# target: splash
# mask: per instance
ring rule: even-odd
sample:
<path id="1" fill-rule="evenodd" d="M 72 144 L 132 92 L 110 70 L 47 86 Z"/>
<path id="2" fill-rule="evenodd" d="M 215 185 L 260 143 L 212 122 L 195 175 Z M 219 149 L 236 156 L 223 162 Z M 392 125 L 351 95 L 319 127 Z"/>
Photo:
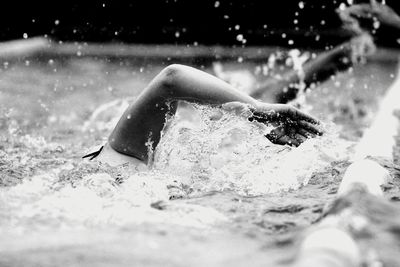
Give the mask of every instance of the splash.
<path id="1" fill-rule="evenodd" d="M 334 133 L 327 133 L 324 137 L 309 139 L 297 148 L 273 144 L 263 136 L 273 128 L 257 123 L 251 123 L 244 117 L 239 117 L 228 112 L 213 108 L 201 106 L 194 106 L 190 113 L 195 114 L 191 121 L 175 119 L 164 135 L 157 149 L 154 168 L 158 170 L 180 176 L 183 183 L 187 184 L 196 192 L 201 194 L 208 191 L 214 191 L 233 190 L 239 194 L 251 196 L 295 190 L 302 186 L 306 185 L 313 173 L 326 166 L 332 161 L 342 158 L 349 144 L 339 140 Z"/>
<path id="2" fill-rule="evenodd" d="M 17 151 L 21 158 L 16 159 L 11 155 L 3 154 L 1 159 L 2 165 L 8 168 L 25 168 L 26 163 L 23 158 L 29 161 L 40 155 L 39 160 L 49 151 L 53 157 L 57 155 L 57 164 L 53 164 L 53 169 L 44 166 L 41 173 L 36 166 L 36 172 L 20 172 L 19 177 L 23 182 L 14 186 L 3 187 L 0 191 L 0 232 L 22 232 L 52 228 L 61 229 L 121 227 L 145 223 L 166 224 L 203 228 L 225 223 L 228 219 L 214 208 L 191 204 L 180 201 L 170 201 L 170 199 L 194 197 L 212 192 L 228 190 L 244 196 L 252 196 L 283 192 L 296 189 L 306 184 L 313 174 L 334 160 L 342 159 L 348 144 L 339 141 L 335 134 L 329 132 L 323 137 L 308 140 L 297 148 L 275 145 L 268 141 L 264 136 L 271 128 L 263 124 L 251 123 L 246 119 L 224 110 L 202 106 L 188 106 L 181 108 L 164 133 L 156 151 L 153 170 L 136 172 L 130 166 L 112 167 L 95 162 L 91 163 L 83 163 L 61 153 L 57 144 L 28 135 L 20 136 L 18 143 L 25 145 Z"/>
<path id="3" fill-rule="evenodd" d="M 3 203 L 0 209 L 0 225 L 2 225 L 0 232 L 18 232 L 23 233 L 27 230 L 60 229 L 67 229 L 119 227 L 145 223 L 169 224 L 202 228 L 226 221 L 226 217 L 211 208 L 204 207 L 182 203 L 175 203 L 169 202 L 170 194 L 169 188 L 174 184 L 175 177 L 153 172 L 131 174 L 122 185 L 116 183 L 114 177 L 108 173 L 100 171 L 84 175 L 80 180 L 75 180 L 71 183 L 60 183 L 58 175 L 54 172 L 35 176 L 21 184 L 0 191 L 0 202 Z"/>

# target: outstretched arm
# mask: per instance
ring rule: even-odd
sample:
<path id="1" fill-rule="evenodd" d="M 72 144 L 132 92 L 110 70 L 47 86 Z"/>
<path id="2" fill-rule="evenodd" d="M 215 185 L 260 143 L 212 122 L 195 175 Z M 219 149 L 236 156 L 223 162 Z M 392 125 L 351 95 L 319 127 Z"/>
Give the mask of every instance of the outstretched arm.
<path id="1" fill-rule="evenodd" d="M 184 100 L 192 102 L 207 104 L 214 104 L 218 105 L 230 102 L 237 102 L 248 104 L 251 110 L 258 115 L 253 118 L 259 121 L 266 122 L 267 120 L 278 121 L 283 121 L 283 118 L 288 118 L 287 122 L 301 130 L 303 136 L 307 136 L 308 131 L 311 134 L 319 133 L 319 130 L 312 124 L 318 121 L 290 106 L 286 106 L 262 103 L 247 95 L 242 93 L 223 81 L 211 75 L 196 69 L 187 66 L 179 65 L 171 65 L 158 74 L 128 108 L 120 119 L 117 125 L 109 138 L 109 143 L 112 148 L 120 153 L 135 157 L 143 161 L 148 162 L 148 149 L 154 149 L 159 142 L 160 136 L 168 115 L 173 115 L 176 111 L 177 105 L 176 100 Z M 278 142 L 282 143 L 286 140 L 291 141 L 286 136 L 286 132 L 279 129 L 280 136 Z M 304 124 L 294 124 L 298 121 L 304 121 Z M 295 131 L 293 136 L 296 137 L 297 131 Z"/>
<path id="2" fill-rule="evenodd" d="M 314 59 L 309 60 L 302 65 L 303 71 L 301 74 L 296 70 L 292 70 L 286 73 L 282 79 L 271 79 L 260 85 L 251 95 L 257 98 L 261 97 L 264 92 L 269 91 L 275 96 L 277 102 L 281 103 L 285 103 L 295 98 L 299 90 L 299 84 L 302 83 L 306 88 L 315 83 L 323 82 L 336 73 L 347 69 L 367 55 L 371 54 L 376 50 L 372 39 L 367 33 L 353 38 L 349 41 L 339 45 L 332 49 L 319 55 Z"/>

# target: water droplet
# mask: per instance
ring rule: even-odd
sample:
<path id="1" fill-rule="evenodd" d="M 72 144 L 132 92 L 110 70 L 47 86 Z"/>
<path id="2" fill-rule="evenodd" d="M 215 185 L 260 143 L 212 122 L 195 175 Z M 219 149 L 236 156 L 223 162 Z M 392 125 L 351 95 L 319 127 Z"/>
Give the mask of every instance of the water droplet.
<path id="1" fill-rule="evenodd" d="M 346 9 L 346 5 L 343 3 L 342 2 L 339 6 L 339 10 L 343 10 L 342 11 Z"/>
<path id="2" fill-rule="evenodd" d="M 376 19 L 373 23 L 373 28 L 375 29 L 379 29 L 380 25 L 380 22 L 377 20 Z"/>

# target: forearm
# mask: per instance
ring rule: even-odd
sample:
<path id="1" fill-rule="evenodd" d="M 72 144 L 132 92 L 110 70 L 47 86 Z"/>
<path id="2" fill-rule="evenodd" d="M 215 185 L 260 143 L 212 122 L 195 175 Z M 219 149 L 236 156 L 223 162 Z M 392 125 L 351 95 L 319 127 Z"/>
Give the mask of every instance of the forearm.
<path id="1" fill-rule="evenodd" d="M 351 57 L 352 50 L 351 47 L 351 43 L 350 41 L 336 47 L 328 52 L 325 52 L 319 55 L 313 60 L 306 62 L 303 66 L 304 75 L 303 80 L 307 87 L 313 83 L 325 81 L 327 79 L 338 72 L 346 69 L 352 66 L 353 64 Z"/>

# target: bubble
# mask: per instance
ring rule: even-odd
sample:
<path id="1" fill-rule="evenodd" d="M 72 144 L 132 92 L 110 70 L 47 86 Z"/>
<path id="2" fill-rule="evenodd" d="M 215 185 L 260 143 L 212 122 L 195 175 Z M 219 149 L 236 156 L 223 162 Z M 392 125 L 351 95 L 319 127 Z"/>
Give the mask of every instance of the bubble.
<path id="1" fill-rule="evenodd" d="M 377 20 L 376 19 L 373 23 L 373 27 L 376 31 L 377 28 L 378 30 L 380 26 L 380 22 Z"/>

